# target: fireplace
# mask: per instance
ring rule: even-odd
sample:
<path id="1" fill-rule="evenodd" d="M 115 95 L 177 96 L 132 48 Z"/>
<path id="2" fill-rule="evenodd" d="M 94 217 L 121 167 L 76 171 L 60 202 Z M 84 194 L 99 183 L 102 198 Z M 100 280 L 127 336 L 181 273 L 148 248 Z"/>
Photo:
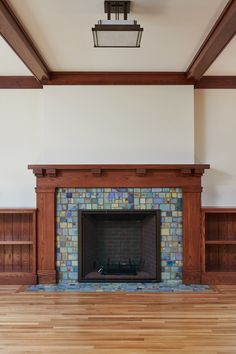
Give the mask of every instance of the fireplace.
<path id="1" fill-rule="evenodd" d="M 161 276 L 161 280 L 167 283 L 172 282 L 178 283 L 182 281 L 183 265 L 183 194 L 181 188 L 125 188 L 57 188 L 56 193 L 56 263 L 57 281 L 73 282 L 86 278 L 99 277 L 94 271 L 99 265 L 104 269 L 103 273 L 115 268 L 123 268 L 142 267 L 143 259 L 140 251 L 134 254 L 131 247 L 126 259 L 119 260 L 119 255 L 113 261 L 108 253 L 111 240 L 107 240 L 109 227 L 113 227 L 112 233 L 116 235 L 114 241 L 122 236 L 124 244 L 135 247 L 139 244 L 138 235 L 142 232 L 144 215 L 152 214 L 150 220 L 150 224 L 154 230 L 154 216 L 157 212 L 161 218 L 160 237 L 158 241 L 161 245 Z M 89 276 L 80 272 L 87 258 L 91 259 L 91 252 L 93 260 L 90 265 Z M 140 272 L 138 278 L 142 281 L 141 274 L 144 278 L 153 279 L 155 278 L 144 272 Z M 89 252 L 83 257 L 83 242 L 88 243 Z M 112 242 L 112 247 L 115 251 L 110 248 L 114 258 L 114 254 L 120 246 Z M 149 253 L 153 256 L 153 250 L 149 248 Z M 132 237 L 128 234 L 127 230 L 132 231 Z M 84 234 L 83 229 L 91 231 Z M 96 231 L 96 223 L 100 227 Z M 101 238 L 98 240 L 98 230 Z M 91 238 L 91 233 L 97 237 Z M 150 236 L 146 236 L 146 240 L 148 241 Z M 101 241 L 96 247 L 97 241 Z M 96 255 L 97 250 L 100 256 Z M 109 219 L 114 220 L 107 220 L 110 213 Z"/>
<path id="2" fill-rule="evenodd" d="M 150 280 L 157 281 L 161 281 L 160 241 L 160 210 L 85 210 L 79 212 L 80 225 L 78 238 L 79 242 L 79 280 L 90 281 L 145 281 Z"/>
<path id="3" fill-rule="evenodd" d="M 209 168 L 209 165 L 197 164 L 166 164 L 161 165 L 30 165 L 28 169 L 32 169 L 37 179 L 36 189 L 37 197 L 37 275 L 38 283 L 54 283 L 58 281 L 57 274 L 57 262 L 61 270 L 61 275 L 70 266 L 73 279 L 78 280 L 78 257 L 77 248 L 72 245 L 78 241 L 78 231 L 74 225 L 78 225 L 73 219 L 78 219 L 78 210 L 83 210 L 86 204 L 86 210 L 93 209 L 107 209 L 107 205 L 114 209 L 124 209 L 121 201 L 113 203 L 104 198 L 102 208 L 99 207 L 99 196 L 98 202 L 93 204 L 93 197 L 89 198 L 83 197 L 83 203 L 78 202 L 79 209 L 68 209 L 68 216 L 57 216 L 58 210 L 55 202 L 59 189 L 62 195 L 65 188 L 68 194 L 72 188 L 77 194 L 77 188 L 86 190 L 95 188 L 100 189 L 116 189 L 124 188 L 133 190 L 137 189 L 172 189 L 181 190 L 182 196 L 181 206 L 182 220 L 182 229 L 181 233 L 182 241 L 176 241 L 183 250 L 182 254 L 183 258 L 182 263 L 183 268 L 182 279 L 185 284 L 201 284 L 201 178 L 205 170 Z M 68 261 L 68 265 L 63 263 L 66 258 L 62 251 L 65 241 L 61 239 L 61 244 L 55 247 L 57 241 L 56 218 L 72 218 L 69 228 L 66 232 L 71 232 L 71 247 L 67 247 L 71 253 Z M 162 265 L 165 271 L 162 275 L 167 279 L 167 267 L 175 267 L 169 247 L 165 245 L 166 241 L 162 241 L 163 252 L 160 253 L 165 257 L 166 264 Z M 124 207 L 129 210 L 132 203 L 131 209 L 143 209 L 142 195 L 139 199 L 140 206 L 130 201 L 129 194 Z M 174 214 L 169 216 L 168 206 L 164 206 L 161 211 L 167 223 L 173 224 L 168 218 L 175 218 Z M 167 230 L 162 223 L 162 235 L 168 239 L 172 226 Z M 147 195 L 145 210 L 150 209 L 147 200 L 149 191 Z M 61 255 L 61 260 L 56 258 L 58 249 Z M 155 201 L 153 209 L 159 209 Z M 180 224 L 176 220 L 176 225 Z M 177 220 L 179 216 L 177 211 Z M 178 257 L 178 251 L 175 256 Z M 63 224 L 62 220 L 58 221 Z M 62 200 L 62 208 L 64 200 Z"/>

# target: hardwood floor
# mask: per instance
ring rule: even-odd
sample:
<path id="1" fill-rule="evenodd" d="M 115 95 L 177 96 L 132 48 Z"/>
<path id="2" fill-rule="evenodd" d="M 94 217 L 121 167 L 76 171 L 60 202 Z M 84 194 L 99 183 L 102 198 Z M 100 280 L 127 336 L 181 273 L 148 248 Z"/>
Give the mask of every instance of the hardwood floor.
<path id="1" fill-rule="evenodd" d="M 72 293 L 29 293 L 23 292 L 23 288 L 11 286 L 0 286 L 0 353 L 51 354 L 133 354 L 156 353 L 187 353 L 191 354 L 204 353 L 208 354 L 213 353 L 223 354 L 236 353 L 236 286 L 222 286 L 216 287 L 216 291 L 211 293 L 184 293 L 180 294 L 156 293 L 143 294 L 131 293 L 127 294 L 97 293 L 86 294 Z"/>

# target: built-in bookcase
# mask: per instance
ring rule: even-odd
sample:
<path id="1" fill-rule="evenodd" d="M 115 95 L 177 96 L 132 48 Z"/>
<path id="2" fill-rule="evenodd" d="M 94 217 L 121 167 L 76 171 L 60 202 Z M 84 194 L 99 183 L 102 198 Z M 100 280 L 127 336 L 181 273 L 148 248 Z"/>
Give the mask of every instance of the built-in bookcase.
<path id="1" fill-rule="evenodd" d="M 36 209 L 0 209 L 0 284 L 32 284 L 36 283 Z"/>
<path id="2" fill-rule="evenodd" d="M 202 212 L 202 282 L 220 284 L 236 284 L 236 208 L 204 208 Z"/>

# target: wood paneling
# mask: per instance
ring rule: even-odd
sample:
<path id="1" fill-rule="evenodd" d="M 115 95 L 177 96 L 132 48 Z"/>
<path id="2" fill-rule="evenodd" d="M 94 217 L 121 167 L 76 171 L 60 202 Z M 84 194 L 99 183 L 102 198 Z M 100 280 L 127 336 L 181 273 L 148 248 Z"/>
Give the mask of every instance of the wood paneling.
<path id="1" fill-rule="evenodd" d="M 23 292 L 22 288 L 0 286 L 0 293 L 1 333 L 0 344 L 2 353 L 11 354 L 35 353 L 40 354 L 162 354 L 235 354 L 236 342 L 236 308 L 235 304 L 236 292 L 236 286 L 215 286 L 213 292 L 197 293 L 57 293 L 41 293 Z"/>
<path id="2" fill-rule="evenodd" d="M 183 205 L 184 210 L 183 215 L 184 239 L 184 283 L 199 283 L 201 274 L 200 255 L 201 236 L 200 227 L 200 215 L 201 177 L 205 169 L 209 168 L 209 165 L 184 165 L 180 164 L 178 165 L 30 165 L 29 168 L 32 169 L 37 178 L 36 184 L 38 217 L 38 270 L 39 282 L 49 283 L 56 282 L 55 261 L 55 194 L 56 188 L 63 187 L 69 187 L 73 188 L 84 187 L 92 188 L 97 187 L 178 187 L 183 189 Z M 145 170 L 145 174 L 136 174 L 137 170 Z M 99 170 L 100 174 L 94 174 L 94 170 Z"/>
<path id="3" fill-rule="evenodd" d="M 236 0 L 230 0 L 224 10 L 200 48 L 189 67 L 187 70 L 187 77 L 193 79 L 197 81 L 201 79 L 201 78 L 210 66 L 227 45 L 234 36 L 236 32 Z"/>
<path id="4" fill-rule="evenodd" d="M 36 224 L 36 211 L 31 209 L 0 209 L 0 284 L 10 283 L 11 284 L 21 284 L 36 283 L 36 278 L 36 234 L 35 230 Z"/>
<path id="5" fill-rule="evenodd" d="M 236 208 L 204 208 L 202 213 L 203 213 L 202 243 L 203 243 L 202 251 L 203 255 L 202 272 L 202 281 L 209 283 L 236 284 Z"/>

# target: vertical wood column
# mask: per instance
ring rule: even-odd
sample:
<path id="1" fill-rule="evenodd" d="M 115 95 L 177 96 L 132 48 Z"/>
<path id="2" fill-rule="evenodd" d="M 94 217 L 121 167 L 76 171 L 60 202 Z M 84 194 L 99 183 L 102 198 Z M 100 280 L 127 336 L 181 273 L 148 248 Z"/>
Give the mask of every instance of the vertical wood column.
<path id="1" fill-rule="evenodd" d="M 38 283 L 44 284 L 51 283 L 56 283 L 55 244 L 55 188 L 36 188 L 37 198 L 38 221 L 37 226 L 37 233 L 38 237 L 37 244 L 38 245 L 37 252 L 37 267 Z"/>
<path id="2" fill-rule="evenodd" d="M 184 214 L 183 223 L 183 255 L 184 259 L 183 266 L 183 284 L 201 284 L 201 191 L 186 191 L 183 188 L 183 216 Z"/>

